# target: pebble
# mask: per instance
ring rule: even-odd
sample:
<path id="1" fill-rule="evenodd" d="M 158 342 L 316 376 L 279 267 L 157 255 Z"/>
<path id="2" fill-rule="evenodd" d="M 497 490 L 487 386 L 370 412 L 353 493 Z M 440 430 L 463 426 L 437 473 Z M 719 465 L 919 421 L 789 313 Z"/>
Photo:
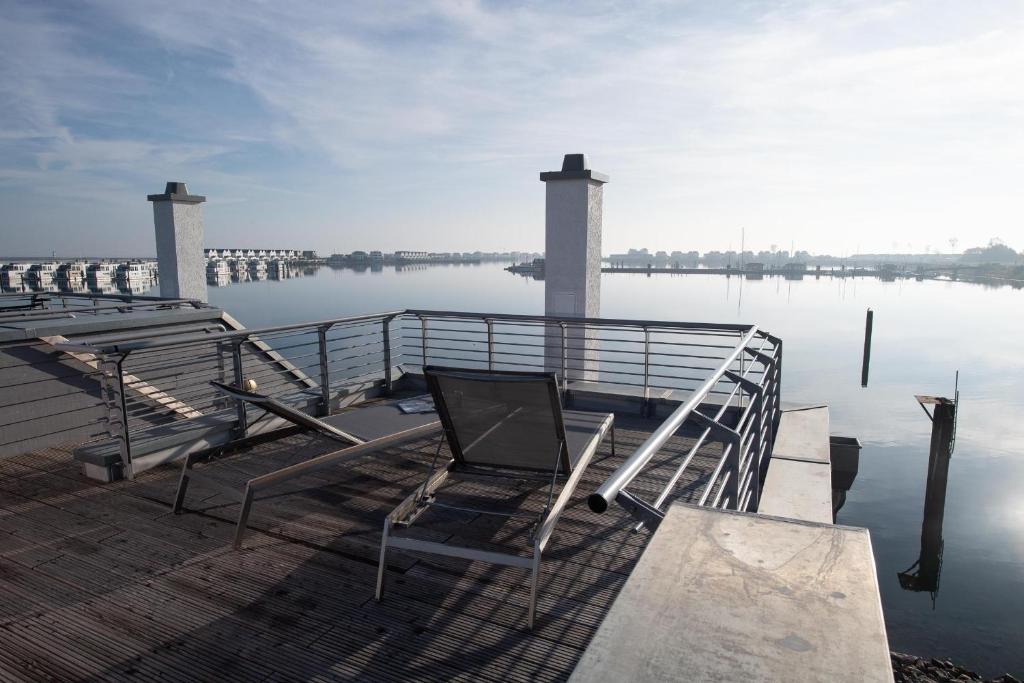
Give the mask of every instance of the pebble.
<path id="1" fill-rule="evenodd" d="M 939 683 L 947 681 L 985 681 L 985 683 L 1022 683 L 1017 678 L 1008 673 L 986 681 L 978 674 L 956 665 L 949 659 L 942 660 L 934 658 L 928 660 L 899 652 L 891 652 L 891 660 L 896 683 Z"/>

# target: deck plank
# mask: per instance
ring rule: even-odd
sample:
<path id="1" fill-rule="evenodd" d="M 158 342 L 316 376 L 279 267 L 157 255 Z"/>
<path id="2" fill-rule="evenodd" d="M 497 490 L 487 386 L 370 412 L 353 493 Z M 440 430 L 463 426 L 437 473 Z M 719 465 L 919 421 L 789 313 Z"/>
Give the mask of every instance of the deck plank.
<path id="1" fill-rule="evenodd" d="M 383 517 L 424 478 L 437 441 L 427 439 L 387 450 L 334 469 L 321 470 L 257 495 L 243 552 L 229 549 L 239 503 L 200 478 L 191 484 L 182 516 L 169 511 L 180 469 L 166 465 L 144 473 L 135 481 L 101 485 L 82 478 L 67 449 L 53 448 L 0 461 L 0 589 L 8 598 L 0 608 L 0 679 L 23 680 L 380 680 L 551 681 L 567 679 L 644 550 L 651 533 L 633 531 L 630 518 L 616 507 L 599 516 L 586 507 L 586 496 L 647 438 L 657 423 L 626 415 L 617 417 L 617 456 L 606 441 L 588 469 L 554 533 L 542 564 L 537 627 L 525 630 L 528 583 L 524 570 L 409 552 L 390 551 L 383 602 L 372 600 Z M 196 464 L 220 483 L 240 490 L 247 479 L 331 450 L 334 445 L 305 433 L 291 433 Z M 526 554 L 530 522 L 432 509 L 408 532 L 420 538 Z M 472 479 L 445 490 L 451 502 L 469 505 L 497 495 L 520 512 L 540 511 L 547 491 L 530 483 L 511 487 Z M 651 500 L 693 441 L 676 435 L 631 489 Z M 718 459 L 721 446 L 709 443 L 694 459 L 672 498 L 695 503 Z"/>

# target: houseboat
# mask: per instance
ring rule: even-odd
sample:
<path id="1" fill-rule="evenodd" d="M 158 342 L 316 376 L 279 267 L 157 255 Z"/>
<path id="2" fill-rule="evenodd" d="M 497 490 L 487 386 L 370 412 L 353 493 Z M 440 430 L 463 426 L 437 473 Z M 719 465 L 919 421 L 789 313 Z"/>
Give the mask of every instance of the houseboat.
<path id="1" fill-rule="evenodd" d="M 32 264 L 28 270 L 28 280 L 32 283 L 38 285 L 48 285 L 53 283 L 60 263 L 55 262 L 42 262 L 44 263 Z"/>
<path id="2" fill-rule="evenodd" d="M 0 283 L 4 288 L 15 289 L 21 289 L 25 284 L 30 264 L 19 262 L 13 262 L 4 266 L 0 274 Z"/>
<path id="3" fill-rule="evenodd" d="M 87 280 L 90 285 L 90 289 L 94 289 L 99 286 L 110 285 L 115 280 L 117 271 L 117 264 L 105 262 L 96 262 L 90 264 L 87 269 Z"/>
<path id="4" fill-rule="evenodd" d="M 118 265 L 116 271 L 116 277 L 118 281 L 129 283 L 135 285 L 141 285 L 149 282 L 152 278 L 152 272 L 150 266 L 144 262 L 136 261 L 123 263 Z"/>
<path id="5" fill-rule="evenodd" d="M 81 284 L 86 278 L 87 263 L 76 261 L 62 263 L 57 269 L 55 279 L 60 283 L 71 285 Z"/>

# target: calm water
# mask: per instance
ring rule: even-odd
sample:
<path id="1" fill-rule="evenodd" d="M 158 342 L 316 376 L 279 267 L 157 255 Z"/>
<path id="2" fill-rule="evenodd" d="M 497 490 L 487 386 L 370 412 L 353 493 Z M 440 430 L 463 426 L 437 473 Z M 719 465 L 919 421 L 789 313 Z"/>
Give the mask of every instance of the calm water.
<path id="1" fill-rule="evenodd" d="M 791 403 L 829 403 L 833 433 L 856 436 L 863 442 L 858 477 L 838 518 L 841 523 L 867 527 L 871 531 L 891 648 L 920 655 L 949 657 L 984 674 L 1024 671 L 1024 466 L 1024 292 L 962 283 L 853 281 L 827 279 L 742 281 L 718 276 L 656 276 L 605 274 L 602 280 L 602 314 L 610 317 L 755 323 L 784 339 L 783 399 Z M 210 300 L 251 327 L 306 321 L 403 308 L 416 308 L 542 314 L 543 283 L 507 274 L 497 264 L 360 273 L 322 268 L 315 275 L 281 281 L 251 282 L 210 289 Z M 914 399 L 915 394 L 953 395 L 955 371 L 959 370 L 961 399 L 956 448 L 950 464 L 944 517 L 941 580 L 937 595 L 902 590 L 896 576 L 918 560 L 931 425 Z M 875 311 L 870 387 L 859 386 L 864 318 L 868 306 Z"/>

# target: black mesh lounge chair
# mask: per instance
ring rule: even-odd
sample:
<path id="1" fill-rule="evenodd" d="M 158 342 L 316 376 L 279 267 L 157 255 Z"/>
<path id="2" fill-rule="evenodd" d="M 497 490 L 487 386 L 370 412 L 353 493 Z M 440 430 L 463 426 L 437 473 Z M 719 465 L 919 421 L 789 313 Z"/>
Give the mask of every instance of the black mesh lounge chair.
<path id="1" fill-rule="evenodd" d="M 378 450 L 435 433 L 441 428 L 437 413 L 404 413 L 395 402 L 376 403 L 322 418 L 316 418 L 268 396 L 217 382 L 210 384 L 229 397 L 250 404 L 296 425 L 309 429 L 322 436 L 345 445 L 346 447 L 248 480 L 243 493 L 234 544 L 234 548 L 240 549 L 255 491 L 327 467 L 334 466 Z M 189 480 L 198 474 L 192 469 L 195 454 L 185 457 L 173 508 L 175 514 L 181 511 Z"/>
<path id="2" fill-rule="evenodd" d="M 562 410 L 555 374 L 452 369 L 427 366 L 424 372 L 453 457 L 444 467 L 437 467 L 437 453 L 425 482 L 385 519 L 378 570 L 376 598 L 381 600 L 387 549 L 397 548 L 531 569 L 528 623 L 531 629 L 534 622 L 541 556 L 553 530 L 591 458 L 610 430 L 614 452 L 614 415 Z M 433 506 L 483 514 L 512 517 L 524 514 L 490 509 L 475 509 L 446 505 L 437 499 L 444 483 L 462 474 L 479 474 L 503 476 L 512 479 L 541 478 L 549 484 L 547 499 L 531 530 L 532 556 L 498 553 L 396 535 L 395 530 L 411 526 L 424 511 Z"/>

